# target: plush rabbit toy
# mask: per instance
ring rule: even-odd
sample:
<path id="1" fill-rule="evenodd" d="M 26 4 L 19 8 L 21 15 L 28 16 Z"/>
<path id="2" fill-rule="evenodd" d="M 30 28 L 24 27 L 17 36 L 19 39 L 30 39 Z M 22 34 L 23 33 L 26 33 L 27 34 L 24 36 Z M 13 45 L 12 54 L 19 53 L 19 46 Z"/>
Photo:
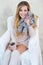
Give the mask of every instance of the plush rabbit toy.
<path id="1" fill-rule="evenodd" d="M 25 22 L 25 19 L 26 19 L 28 18 L 30 21 L 30 25 L 33 25 L 35 22 L 35 18 L 33 13 L 29 11 L 26 16 L 24 20 L 23 18 L 22 20 L 21 18 L 20 22 L 20 26 L 19 24 L 17 31 L 19 32 L 22 32 L 25 27 L 25 32 L 28 32 L 29 31 L 29 27 L 28 26 Z"/>

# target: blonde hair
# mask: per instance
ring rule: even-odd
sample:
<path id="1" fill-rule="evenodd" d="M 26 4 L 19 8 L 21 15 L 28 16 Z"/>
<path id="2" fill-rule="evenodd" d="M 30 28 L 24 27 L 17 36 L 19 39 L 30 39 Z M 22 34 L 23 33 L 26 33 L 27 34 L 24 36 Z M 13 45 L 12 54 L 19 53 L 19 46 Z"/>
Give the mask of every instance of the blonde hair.
<path id="1" fill-rule="evenodd" d="M 21 1 L 17 6 L 16 12 L 14 20 L 14 26 L 13 27 L 15 31 L 18 27 L 20 23 L 20 19 L 21 19 L 19 15 L 19 12 L 22 6 L 27 6 L 27 10 L 30 11 L 30 6 L 28 2 L 26 1 Z M 16 32 L 17 37 L 18 36 L 22 34 L 23 33 Z M 35 25 L 34 26 L 35 28 Z"/>

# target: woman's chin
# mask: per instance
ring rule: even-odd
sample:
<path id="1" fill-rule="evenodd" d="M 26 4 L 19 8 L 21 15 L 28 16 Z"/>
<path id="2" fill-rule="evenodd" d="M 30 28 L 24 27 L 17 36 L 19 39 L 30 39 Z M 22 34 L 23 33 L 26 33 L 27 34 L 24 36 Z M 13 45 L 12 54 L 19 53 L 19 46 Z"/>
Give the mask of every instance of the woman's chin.
<path id="1" fill-rule="evenodd" d="M 21 17 L 23 19 L 26 17 Z"/>

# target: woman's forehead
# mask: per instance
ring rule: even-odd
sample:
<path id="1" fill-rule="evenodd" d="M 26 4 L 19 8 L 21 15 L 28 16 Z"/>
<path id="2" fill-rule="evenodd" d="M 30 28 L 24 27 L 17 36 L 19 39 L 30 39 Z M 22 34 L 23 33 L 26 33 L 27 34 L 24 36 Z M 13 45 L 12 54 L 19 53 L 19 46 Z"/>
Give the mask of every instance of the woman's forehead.
<path id="1" fill-rule="evenodd" d="M 22 9 L 27 9 L 27 7 L 28 6 L 24 5 L 20 7 L 20 11 Z"/>

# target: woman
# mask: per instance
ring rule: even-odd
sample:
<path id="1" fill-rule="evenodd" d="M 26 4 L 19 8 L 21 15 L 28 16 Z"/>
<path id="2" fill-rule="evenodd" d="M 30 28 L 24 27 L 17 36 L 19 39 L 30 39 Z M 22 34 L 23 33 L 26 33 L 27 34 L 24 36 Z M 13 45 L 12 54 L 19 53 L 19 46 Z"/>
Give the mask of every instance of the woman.
<path id="1" fill-rule="evenodd" d="M 36 53 L 36 49 L 34 49 L 33 47 L 31 47 L 31 51 L 29 46 L 31 46 L 31 44 L 30 43 L 32 43 L 33 46 L 34 41 L 31 40 L 29 40 L 34 37 L 35 40 L 37 40 L 35 39 L 36 29 L 37 28 L 36 22 L 38 21 L 36 19 L 37 19 L 37 16 L 34 15 L 33 13 L 31 13 L 31 11 L 30 11 L 30 6 L 28 2 L 25 1 L 23 1 L 18 4 L 18 6 L 17 6 L 17 11 L 16 12 L 15 18 L 13 16 L 12 19 L 10 20 L 11 26 L 9 26 L 9 21 L 8 21 L 9 41 L 7 41 L 7 43 L 5 42 L 5 45 L 6 47 L 3 48 L 5 49 L 4 56 L 2 62 L 3 65 L 42 65 L 39 63 L 40 61 L 39 61 L 39 55 L 40 55 L 40 53 L 39 50 L 37 51 L 37 54 L 35 54 Z M 11 28 L 9 29 L 9 27 Z M 14 43 L 12 44 L 12 42 Z M 37 42 L 35 42 L 37 44 Z M 27 57 L 29 58 L 27 59 Z M 29 42 L 29 41 L 31 41 Z M 38 47 L 37 48 L 38 49 Z M 35 50 L 33 51 L 33 50 Z M 33 52 L 35 52 L 33 53 Z M 26 55 L 26 54 L 28 54 Z M 26 57 L 26 56 L 28 56 Z M 34 58 L 34 57 L 36 57 Z M 29 14 L 29 15 L 28 15 Z M 32 16 L 31 15 L 32 15 Z M 9 19 L 8 19 L 9 20 Z M 12 23 L 11 22 L 12 22 Z M 35 45 L 35 44 L 34 44 Z M 38 45 L 37 45 L 38 46 Z M 28 52 L 28 53 L 27 53 Z M 32 52 L 32 53 L 31 53 Z M 38 54 L 39 54 L 39 55 Z M 5 63 L 6 62 L 6 63 Z"/>

